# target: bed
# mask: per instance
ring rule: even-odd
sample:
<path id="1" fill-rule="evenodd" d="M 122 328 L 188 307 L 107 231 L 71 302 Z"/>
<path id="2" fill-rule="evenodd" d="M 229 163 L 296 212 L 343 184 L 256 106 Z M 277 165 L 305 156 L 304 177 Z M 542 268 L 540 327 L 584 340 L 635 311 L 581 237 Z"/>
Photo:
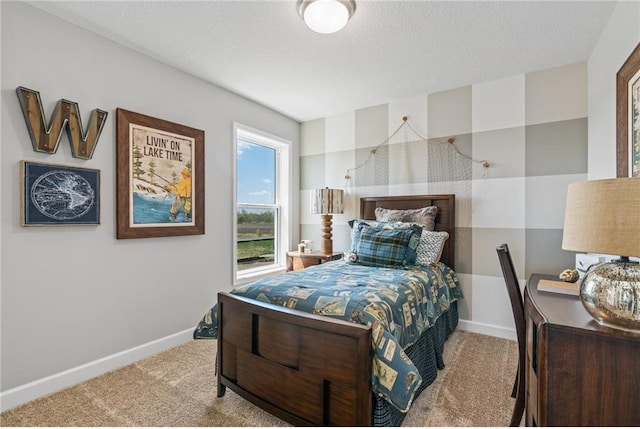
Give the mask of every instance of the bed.
<path id="1" fill-rule="evenodd" d="M 405 210 L 438 207 L 433 230 L 448 233 L 437 264 L 419 269 L 370 268 L 344 259 L 272 277 L 219 294 L 217 304 L 205 315 L 194 332 L 194 338 L 217 337 L 217 395 L 223 396 L 227 387 L 261 408 L 290 423 L 299 426 L 399 426 L 416 396 L 435 380 L 437 369 L 443 369 L 442 351 L 447 338 L 458 324 L 457 301 L 462 297 L 454 270 L 455 232 L 455 195 L 438 195 L 368 197 L 360 199 L 360 220 L 375 220 L 376 209 Z M 367 302 L 380 301 L 370 290 L 384 292 L 388 315 L 374 314 Z M 395 309 L 388 305 L 390 295 L 399 302 L 410 301 Z M 344 309 L 361 301 L 355 298 L 365 294 L 363 307 Z M 380 278 L 393 282 L 389 289 L 378 285 Z M 369 223 L 361 221 L 363 232 L 369 232 Z M 307 299 L 314 302 L 309 309 L 303 306 Z M 322 298 L 327 300 L 322 307 L 318 304 Z"/>

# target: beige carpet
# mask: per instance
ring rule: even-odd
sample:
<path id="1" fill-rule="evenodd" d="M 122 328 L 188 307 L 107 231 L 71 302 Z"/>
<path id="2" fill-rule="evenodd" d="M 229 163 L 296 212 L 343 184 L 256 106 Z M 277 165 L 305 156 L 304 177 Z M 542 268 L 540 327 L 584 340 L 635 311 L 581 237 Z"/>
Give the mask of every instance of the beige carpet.
<path id="1" fill-rule="evenodd" d="M 252 405 L 228 389 L 225 397 L 217 398 L 214 371 L 215 341 L 198 340 L 157 355 L 0 414 L 1 426 L 259 426 L 290 426 L 280 420 Z M 456 330 L 445 346 L 445 369 L 439 372 L 437 379 L 415 401 L 402 426 L 508 426 L 514 401 L 510 396 L 517 365 L 517 344 L 512 341 Z"/>

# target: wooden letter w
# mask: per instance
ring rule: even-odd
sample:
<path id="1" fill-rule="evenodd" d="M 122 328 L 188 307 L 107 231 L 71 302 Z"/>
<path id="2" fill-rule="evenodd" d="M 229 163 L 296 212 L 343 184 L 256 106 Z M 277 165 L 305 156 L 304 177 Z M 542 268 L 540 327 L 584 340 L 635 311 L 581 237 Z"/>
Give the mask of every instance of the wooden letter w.
<path id="1" fill-rule="evenodd" d="M 108 113 L 97 108 L 92 111 L 86 133 L 84 133 L 77 103 L 63 99 L 59 100 L 55 108 L 48 127 L 47 127 L 39 92 L 19 86 L 16 90 L 32 143 L 34 151 L 54 154 L 57 150 L 63 130 L 66 127 L 73 158 L 91 159 L 101 132 L 106 120 Z"/>

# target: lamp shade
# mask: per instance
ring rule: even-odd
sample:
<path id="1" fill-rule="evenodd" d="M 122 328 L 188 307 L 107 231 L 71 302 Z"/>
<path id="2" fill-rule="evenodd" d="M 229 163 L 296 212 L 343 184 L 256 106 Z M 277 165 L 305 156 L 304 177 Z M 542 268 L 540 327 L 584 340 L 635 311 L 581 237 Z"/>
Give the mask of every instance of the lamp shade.
<path id="1" fill-rule="evenodd" d="M 311 214 L 338 214 L 343 213 L 343 189 L 334 189 L 324 188 L 322 189 L 316 189 L 311 192 Z"/>
<path id="2" fill-rule="evenodd" d="M 562 246 L 564 250 L 625 256 L 640 256 L 640 178 L 618 178 L 574 183 L 569 185 L 568 189 Z"/>

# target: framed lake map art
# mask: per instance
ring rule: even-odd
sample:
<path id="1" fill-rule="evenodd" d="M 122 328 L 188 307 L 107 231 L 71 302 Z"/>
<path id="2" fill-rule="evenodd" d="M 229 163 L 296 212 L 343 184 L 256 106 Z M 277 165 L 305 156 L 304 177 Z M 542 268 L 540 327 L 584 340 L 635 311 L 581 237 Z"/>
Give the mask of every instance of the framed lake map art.
<path id="1" fill-rule="evenodd" d="M 100 170 L 26 161 L 21 161 L 21 226 L 53 226 L 76 225 L 98 225 L 100 221 Z"/>
<path id="2" fill-rule="evenodd" d="M 635 48 L 617 73 L 616 88 L 616 101 L 617 155 L 617 177 L 640 177 L 640 42 Z"/>
<path id="3" fill-rule="evenodd" d="M 164 120 L 118 108 L 116 112 L 117 137 L 116 142 L 116 160 L 117 238 L 121 239 L 204 234 L 204 131 Z"/>

